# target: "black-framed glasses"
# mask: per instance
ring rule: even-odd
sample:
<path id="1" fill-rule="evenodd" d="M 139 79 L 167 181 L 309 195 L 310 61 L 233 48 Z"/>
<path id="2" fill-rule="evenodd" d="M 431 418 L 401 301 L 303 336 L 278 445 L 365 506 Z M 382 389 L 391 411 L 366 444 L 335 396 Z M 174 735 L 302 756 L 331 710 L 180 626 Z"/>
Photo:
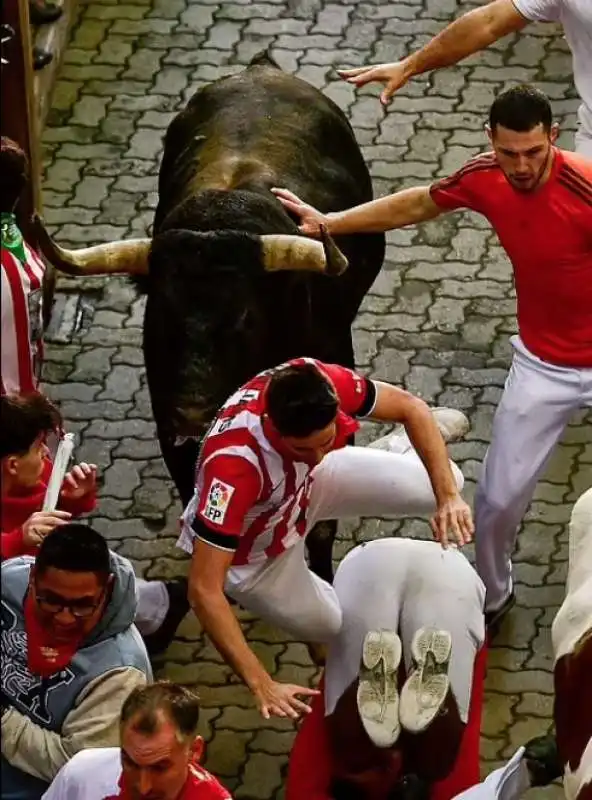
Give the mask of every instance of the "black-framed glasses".
<path id="1" fill-rule="evenodd" d="M 46 595 L 38 592 L 35 586 L 35 596 L 38 607 L 45 613 L 52 615 L 56 615 L 66 609 L 68 609 L 71 615 L 77 619 L 86 619 L 92 616 L 103 601 L 106 593 L 106 588 L 102 591 L 100 596 L 96 601 L 92 602 L 85 600 L 67 600 L 56 595 Z"/>

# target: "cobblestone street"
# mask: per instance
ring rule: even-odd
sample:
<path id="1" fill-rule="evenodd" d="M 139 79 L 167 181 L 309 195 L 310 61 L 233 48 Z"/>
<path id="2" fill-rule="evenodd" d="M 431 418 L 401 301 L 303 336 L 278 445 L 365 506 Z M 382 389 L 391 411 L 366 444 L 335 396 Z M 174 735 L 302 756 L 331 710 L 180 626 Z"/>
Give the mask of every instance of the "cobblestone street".
<path id="1" fill-rule="evenodd" d="M 495 94 L 510 82 L 531 81 L 550 95 L 562 129 L 559 145 L 572 149 L 576 104 L 568 45 L 554 26 L 529 26 L 521 35 L 508 37 L 461 66 L 413 81 L 398 94 L 387 114 L 378 102 L 378 87 L 355 91 L 337 78 L 333 68 L 397 59 L 425 42 L 461 10 L 480 4 L 452 0 L 231 0 L 98 0 L 83 4 L 61 72 L 44 136 L 43 214 L 60 244 L 78 246 L 145 234 L 152 222 L 163 137 L 167 125 L 200 85 L 242 69 L 255 53 L 270 43 L 279 65 L 324 90 L 348 114 L 371 169 L 377 196 L 444 176 L 485 147 L 484 117 Z M 406 387 L 434 405 L 450 405 L 467 411 L 473 426 L 465 441 L 451 448 L 467 479 L 467 496 L 471 499 L 510 359 L 509 337 L 515 330 L 515 297 L 508 263 L 487 221 L 467 212 L 388 235 L 387 261 L 356 322 L 357 365 L 365 372 Z M 79 435 L 78 459 L 97 463 L 103 482 L 94 523 L 118 552 L 130 558 L 139 573 L 150 578 L 184 575 L 188 562 L 175 545 L 180 507 L 159 453 L 145 381 L 141 341 L 144 301 L 124 279 L 78 281 L 60 277 L 43 378 L 51 396 L 60 402 L 70 429 Z M 567 564 L 567 522 L 573 502 L 592 481 L 591 415 L 579 415 L 569 427 L 538 490 L 522 531 L 516 566 L 518 603 L 490 653 L 482 741 L 482 769 L 485 774 L 532 736 L 547 732 L 552 714 L 552 663 L 550 625 L 562 598 Z M 162 675 L 200 688 L 208 765 L 240 799 L 276 800 L 280 797 L 294 725 L 261 719 L 249 697 L 188 615 L 162 663 Z M 246 614 L 241 614 L 254 650 L 279 679 L 307 683 L 315 675 L 305 647 Z M 426 520 L 366 520 L 342 524 L 334 555 L 339 559 L 357 542 L 394 533 L 429 537 Z M 529 793 L 529 799 L 557 800 L 563 794 L 557 786 Z M 362 436 L 377 435 L 380 429 L 367 426 Z"/>

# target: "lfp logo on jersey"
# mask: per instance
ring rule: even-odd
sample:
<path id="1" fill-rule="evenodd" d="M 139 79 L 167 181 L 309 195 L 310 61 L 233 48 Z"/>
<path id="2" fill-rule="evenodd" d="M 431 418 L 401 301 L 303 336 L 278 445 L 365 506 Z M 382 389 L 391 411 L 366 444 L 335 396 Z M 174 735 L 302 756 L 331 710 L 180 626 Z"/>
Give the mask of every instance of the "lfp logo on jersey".
<path id="1" fill-rule="evenodd" d="M 203 512 L 203 516 L 213 523 L 219 525 L 223 523 L 231 497 L 235 490 L 234 487 L 218 479 L 213 479 L 209 489 L 207 501 Z"/>

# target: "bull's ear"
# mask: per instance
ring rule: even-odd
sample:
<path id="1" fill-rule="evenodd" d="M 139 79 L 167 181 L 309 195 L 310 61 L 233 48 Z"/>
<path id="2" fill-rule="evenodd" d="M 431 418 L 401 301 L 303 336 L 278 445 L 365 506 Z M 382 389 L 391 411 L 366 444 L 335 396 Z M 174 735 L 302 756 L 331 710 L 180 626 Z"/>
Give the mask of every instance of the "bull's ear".
<path id="1" fill-rule="evenodd" d="M 148 274 L 148 259 L 152 239 L 137 239 L 117 241 L 77 250 L 67 250 L 57 245 L 46 229 L 41 217 L 36 213 L 32 218 L 39 249 L 43 255 L 54 267 L 67 274 L 75 276 L 128 273 L 134 275 Z"/>

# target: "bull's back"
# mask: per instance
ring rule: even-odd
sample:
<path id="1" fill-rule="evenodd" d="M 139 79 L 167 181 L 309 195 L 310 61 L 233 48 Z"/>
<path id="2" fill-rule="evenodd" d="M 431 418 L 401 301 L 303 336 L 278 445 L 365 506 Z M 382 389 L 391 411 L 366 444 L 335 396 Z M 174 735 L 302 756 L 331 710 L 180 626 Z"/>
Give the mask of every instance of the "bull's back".
<path id="1" fill-rule="evenodd" d="M 336 104 L 311 85 L 272 66 L 250 66 L 237 75 L 221 79 L 199 90 L 190 101 L 186 109 L 172 122 L 167 135 L 161 178 L 161 196 L 169 190 L 174 194 L 211 189 L 230 190 L 256 184 L 262 187 L 276 185 L 287 186 L 324 211 L 337 210 L 371 199 L 372 191 L 370 177 L 349 122 Z"/>

